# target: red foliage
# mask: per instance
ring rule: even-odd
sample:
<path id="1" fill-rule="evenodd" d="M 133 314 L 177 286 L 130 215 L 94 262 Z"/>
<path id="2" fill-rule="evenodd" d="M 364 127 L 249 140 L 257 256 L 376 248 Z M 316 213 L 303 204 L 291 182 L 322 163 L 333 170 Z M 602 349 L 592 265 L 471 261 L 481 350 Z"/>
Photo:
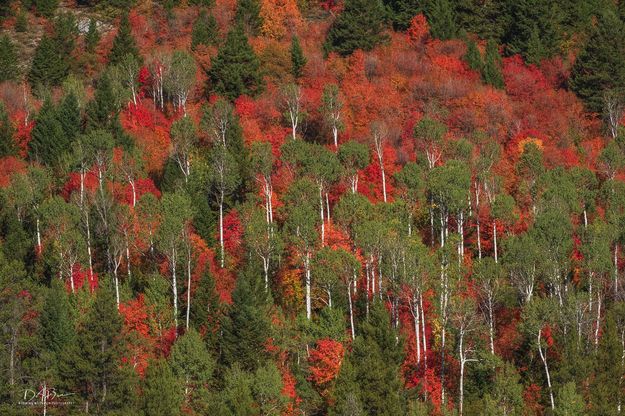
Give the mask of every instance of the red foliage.
<path id="1" fill-rule="evenodd" d="M 27 164 L 24 160 L 16 158 L 17 157 L 8 156 L 0 159 L 0 187 L 5 187 L 9 186 L 12 175 L 16 173 L 22 173 L 26 171 Z"/>
<path id="2" fill-rule="evenodd" d="M 425 17 L 422 12 L 411 19 L 410 26 L 407 31 L 407 33 L 410 38 L 411 42 L 415 45 L 421 44 L 426 38 L 429 34 L 429 26 Z"/>
<path id="3" fill-rule="evenodd" d="M 73 266 L 72 273 L 72 278 L 74 285 L 75 290 L 78 290 L 84 287 L 85 282 L 87 282 L 89 291 L 93 293 L 97 289 L 98 285 L 98 276 L 95 272 L 91 274 L 88 269 L 83 269 L 81 264 L 78 263 Z M 66 282 L 66 290 L 71 294 L 71 282 L 69 278 Z"/>
<path id="4" fill-rule="evenodd" d="M 148 365 L 148 361 L 154 357 L 154 346 L 155 340 L 150 332 L 149 319 L 149 308 L 145 305 L 144 294 L 139 294 L 136 299 L 133 299 L 125 303 L 121 303 L 119 307 L 119 311 L 124 320 L 124 324 L 122 332 L 123 336 L 128 340 L 128 349 L 129 357 L 125 357 L 124 360 L 130 363 L 140 376 L 143 376 Z"/>
<path id="5" fill-rule="evenodd" d="M 537 385 L 533 383 L 526 387 L 523 394 L 524 400 L 524 405 L 529 414 L 542 414 L 543 407 L 540 403 L 541 397 L 541 388 Z"/>
<path id="6" fill-rule="evenodd" d="M 243 228 L 239 214 L 236 209 L 231 209 L 224 217 L 224 246 L 227 253 L 233 260 L 234 264 L 238 264 L 243 254 L 242 238 L 243 236 Z M 217 234 L 216 239 L 220 238 Z"/>
<path id="7" fill-rule="evenodd" d="M 332 382 L 337 376 L 339 372 L 345 350 L 343 343 L 327 338 L 316 341 L 316 347 L 310 350 L 309 358 L 308 358 L 311 374 L 309 378 L 322 392 L 323 396 L 327 391 L 328 383 Z"/>

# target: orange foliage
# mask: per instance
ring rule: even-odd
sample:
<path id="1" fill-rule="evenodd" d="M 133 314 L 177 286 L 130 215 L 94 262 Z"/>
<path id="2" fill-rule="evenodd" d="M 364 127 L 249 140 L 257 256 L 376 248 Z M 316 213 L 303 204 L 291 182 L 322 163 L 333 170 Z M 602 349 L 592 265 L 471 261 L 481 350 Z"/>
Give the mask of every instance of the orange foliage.
<path id="1" fill-rule="evenodd" d="M 261 30 L 264 35 L 271 38 L 278 39 L 282 38 L 288 33 L 296 32 L 302 23 L 302 17 L 295 0 L 261 0 L 261 6 L 260 15 L 263 21 Z"/>

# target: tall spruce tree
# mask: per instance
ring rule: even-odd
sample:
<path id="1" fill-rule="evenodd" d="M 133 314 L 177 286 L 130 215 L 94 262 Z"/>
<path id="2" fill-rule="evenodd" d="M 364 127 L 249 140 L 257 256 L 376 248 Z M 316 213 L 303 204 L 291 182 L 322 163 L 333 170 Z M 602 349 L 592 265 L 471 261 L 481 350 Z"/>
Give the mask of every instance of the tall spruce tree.
<path id="1" fill-rule="evenodd" d="M 380 0 L 346 0 L 343 10 L 333 23 L 329 30 L 324 46 L 324 50 L 328 53 L 335 52 L 342 56 L 348 56 L 358 49 L 369 51 L 387 38 L 384 34 L 385 12 Z"/>
<path id="2" fill-rule="evenodd" d="M 14 44 L 7 34 L 0 36 L 0 82 L 17 79 L 19 73 L 17 65 L 18 61 L 17 50 Z"/>
<path id="3" fill-rule="evenodd" d="M 425 10 L 427 19 L 430 26 L 430 32 L 433 37 L 443 40 L 447 40 L 453 38 L 457 33 L 457 28 L 455 20 L 455 12 L 452 3 L 448 0 L 429 0 Z"/>
<path id="4" fill-rule="evenodd" d="M 622 355 L 623 351 L 620 337 L 617 328 L 613 311 L 609 311 L 605 320 L 602 331 L 598 349 L 596 356 L 596 362 L 594 374 L 594 378 L 589 389 L 593 415 L 614 415 L 618 414 L 618 407 L 622 398 L 621 386 L 624 373 L 622 362 Z"/>
<path id="5" fill-rule="evenodd" d="M 215 288 L 215 282 L 211 274 L 207 270 L 200 278 L 194 297 L 190 312 L 190 325 L 199 332 L 204 334 L 204 339 L 207 346 L 210 351 L 216 350 L 218 335 L 217 329 L 219 325 L 220 311 L 219 297 Z"/>
<path id="6" fill-rule="evenodd" d="M 609 92 L 618 95 L 625 93 L 625 25 L 612 10 L 607 9 L 601 14 L 586 43 L 576 60 L 571 71 L 569 86 L 584 102 L 588 110 L 598 113 L 602 112 L 604 105 L 604 93 Z"/>
<path id="7" fill-rule="evenodd" d="M 100 39 L 100 35 L 98 31 L 97 22 L 94 18 L 90 19 L 88 30 L 85 36 L 85 48 L 88 53 L 94 53 L 98 43 Z"/>
<path id="8" fill-rule="evenodd" d="M 464 58 L 465 61 L 472 70 L 481 72 L 483 68 L 482 56 L 479 50 L 476 42 L 472 39 L 468 39 L 466 42 L 467 49 Z"/>
<path id="9" fill-rule="evenodd" d="M 33 0 L 33 5 L 34 9 L 38 15 L 48 18 L 53 17 L 59 3 L 59 0 Z"/>
<path id="10" fill-rule="evenodd" d="M 191 48 L 195 50 L 198 45 L 208 46 L 217 44 L 218 40 L 218 26 L 215 17 L 204 10 L 202 10 L 193 25 L 191 37 Z"/>
<path id="11" fill-rule="evenodd" d="M 238 0 L 235 15 L 235 22 L 240 25 L 252 35 L 257 35 L 259 32 L 262 25 L 263 21 L 260 15 L 261 6 L 259 0 Z"/>
<path id="12" fill-rule="evenodd" d="M 68 73 L 69 69 L 68 62 L 65 58 L 61 56 L 58 43 L 48 36 L 44 35 L 40 41 L 35 51 L 33 59 L 28 76 L 28 81 L 33 89 L 47 88 L 60 85 Z"/>
<path id="13" fill-rule="evenodd" d="M 70 92 L 64 97 L 57 110 L 57 116 L 67 140 L 71 143 L 81 131 L 81 117 L 79 105 L 76 95 L 72 92 Z"/>
<path id="14" fill-rule="evenodd" d="M 210 82 L 211 89 L 217 93 L 231 100 L 235 99 L 241 95 L 256 96 L 262 89 L 263 83 L 259 60 L 249 43 L 241 24 L 237 24 L 228 34 L 225 43 L 219 50 L 208 73 Z"/>
<path id="15" fill-rule="evenodd" d="M 489 40 L 487 43 L 482 71 L 482 77 L 484 82 L 493 86 L 496 88 L 504 88 L 504 83 L 501 65 L 501 57 L 499 53 L 498 46 L 494 40 Z"/>
<path id="16" fill-rule="evenodd" d="M 175 376 L 168 362 L 164 359 L 159 359 L 151 362 L 148 367 L 146 372 L 143 393 L 143 410 L 146 415 L 165 416 L 177 416 L 181 414 L 181 408 L 183 400 L 182 388 L 180 382 Z"/>
<path id="17" fill-rule="evenodd" d="M 408 28 L 413 17 L 422 11 L 421 6 L 422 2 L 418 0 L 383 0 L 384 5 L 386 8 L 388 15 L 393 27 L 397 31 L 404 31 Z"/>
<path id="18" fill-rule="evenodd" d="M 135 40 L 133 36 L 128 13 L 127 12 L 121 15 L 119 28 L 116 36 L 113 42 L 112 48 L 108 56 L 109 63 L 115 65 L 122 63 L 126 56 L 129 55 L 133 57 L 137 62 L 141 63 L 143 61 Z"/>
<path id="19" fill-rule="evenodd" d="M 31 159 L 36 160 L 48 166 L 53 166 L 59 162 L 63 154 L 71 150 L 71 140 L 66 136 L 61 123 L 58 118 L 58 112 L 52 101 L 48 97 L 44 102 L 36 118 L 36 122 L 31 134 L 32 139 L 29 143 L 29 155 Z"/>
<path id="20" fill-rule="evenodd" d="M 307 62 L 307 60 L 304 54 L 297 36 L 293 36 L 292 39 L 290 51 L 292 68 L 291 72 L 295 79 L 299 79 L 303 74 L 303 70 Z"/>

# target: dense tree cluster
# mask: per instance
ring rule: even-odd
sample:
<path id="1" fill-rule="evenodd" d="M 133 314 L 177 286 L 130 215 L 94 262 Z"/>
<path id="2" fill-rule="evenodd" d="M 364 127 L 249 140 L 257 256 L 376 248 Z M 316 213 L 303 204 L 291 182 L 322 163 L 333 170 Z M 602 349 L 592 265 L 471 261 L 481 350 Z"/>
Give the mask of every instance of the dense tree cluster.
<path id="1" fill-rule="evenodd" d="M 0 414 L 5 415 L 257 415 L 620 415 L 624 398 L 625 354 L 625 90 L 624 9 L 622 2 L 394 0 L 297 1 L 293 0 L 231 0 L 78 2 L 79 8 L 52 0 L 0 1 L 0 339 Z M 67 393 L 71 403 L 46 405 Z"/>

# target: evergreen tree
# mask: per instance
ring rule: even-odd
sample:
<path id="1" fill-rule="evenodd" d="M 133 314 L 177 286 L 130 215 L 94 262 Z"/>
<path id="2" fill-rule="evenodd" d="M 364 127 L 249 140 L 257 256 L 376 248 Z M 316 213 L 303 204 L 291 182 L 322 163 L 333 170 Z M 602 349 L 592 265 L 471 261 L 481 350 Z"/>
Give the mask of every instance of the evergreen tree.
<path id="1" fill-rule="evenodd" d="M 324 50 L 328 53 L 335 52 L 342 56 L 348 56 L 358 49 L 368 51 L 372 49 L 377 45 L 385 40 L 387 36 L 383 35 L 385 12 L 380 0 L 346 0 L 343 10 L 333 23 L 329 30 L 324 46 Z"/>
<path id="2" fill-rule="evenodd" d="M 458 0 L 454 2 L 457 27 L 466 32 L 477 35 L 480 39 L 490 39 L 501 40 L 506 27 L 509 23 L 505 8 L 505 3 L 497 0 Z"/>
<path id="3" fill-rule="evenodd" d="M 33 5 L 35 10 L 37 14 L 44 17 L 49 18 L 53 17 L 59 3 L 59 0 L 33 0 Z"/>
<path id="4" fill-rule="evenodd" d="M 303 70 L 307 62 L 307 60 L 304 54 L 297 36 L 293 36 L 292 39 L 290 51 L 291 56 L 292 70 L 292 75 L 297 79 L 301 78 L 303 74 Z"/>
<path id="5" fill-rule="evenodd" d="M 81 119 L 80 110 L 77 98 L 73 92 L 71 92 L 65 96 L 57 111 L 58 112 L 57 116 L 67 140 L 71 142 L 77 137 L 81 129 Z"/>
<path id="6" fill-rule="evenodd" d="M 457 31 L 453 6 L 449 0 L 429 0 L 425 11 L 428 22 L 430 26 L 430 32 L 433 37 L 443 40 L 447 40 L 452 38 L 456 35 Z"/>
<path id="7" fill-rule="evenodd" d="M 547 52 L 540 38 L 538 27 L 534 25 L 527 43 L 527 46 L 525 56 L 528 63 L 537 65 L 547 56 Z"/>
<path id="8" fill-rule="evenodd" d="M 44 35 L 36 48 L 28 77 L 29 83 L 33 89 L 56 86 L 60 85 L 63 80 L 67 75 L 69 70 L 68 62 L 60 54 L 57 42 L 45 35 Z"/>
<path id="9" fill-rule="evenodd" d="M 52 166 L 59 162 L 63 154 L 70 151 L 71 142 L 65 134 L 63 130 L 63 126 L 58 118 L 57 110 L 51 100 L 48 97 L 44 102 L 36 118 L 36 122 L 31 134 L 32 139 L 29 143 L 29 154 L 31 159 L 39 161 L 45 165 Z"/>
<path id="10" fill-rule="evenodd" d="M 387 312 L 382 302 L 378 301 L 372 305 L 369 318 L 363 323 L 353 344 L 352 358 L 360 390 L 359 396 L 366 414 L 387 415 L 393 415 L 404 414 L 405 407 L 400 376 L 400 368 L 402 361 L 401 343 L 397 343 L 397 335 L 390 325 L 390 320 Z"/>
<path id="11" fill-rule="evenodd" d="M 335 402 L 329 409 L 329 416 L 362 415 L 366 414 L 363 409 L 363 404 L 361 403 L 359 382 L 356 371 L 352 363 L 352 359 L 348 354 L 342 361 L 339 374 L 336 380 L 333 395 Z"/>
<path id="12" fill-rule="evenodd" d="M 232 368 L 228 369 L 224 378 L 224 388 L 216 397 L 215 409 L 210 413 L 226 416 L 254 416 L 258 414 L 257 410 L 255 406 L 252 387 L 254 382 L 253 375 L 241 369 L 240 366 L 235 364 Z"/>
<path id="13" fill-rule="evenodd" d="M 617 408 L 622 399 L 621 385 L 624 372 L 622 364 L 622 347 L 614 316 L 613 311 L 609 311 L 604 323 L 601 334 L 598 351 L 596 355 L 595 376 L 590 387 L 590 399 L 592 407 L 592 414 L 597 415 L 608 415 L 617 414 Z"/>
<path id="14" fill-rule="evenodd" d="M 190 311 L 190 325 L 199 332 L 204 334 L 205 342 L 210 351 L 216 348 L 217 341 L 217 334 L 216 329 L 219 325 L 219 315 L 220 311 L 219 298 L 215 288 L 215 282 L 212 276 L 209 272 L 204 272 L 201 277 L 194 295 L 194 299 Z"/>
<path id="15" fill-rule="evenodd" d="M 232 295 L 232 306 L 222 325 L 223 335 L 221 339 L 224 362 L 229 365 L 238 364 L 247 371 L 254 371 L 262 365 L 266 359 L 263 353 L 265 343 L 268 339 L 270 326 L 268 319 L 266 292 L 261 281 L 255 273 L 244 272 L 237 278 L 237 285 Z"/>
<path id="16" fill-rule="evenodd" d="M 504 88 L 504 82 L 501 67 L 501 57 L 499 53 L 498 47 L 494 40 L 489 40 L 486 49 L 482 73 L 482 77 L 485 83 L 489 84 L 497 88 Z"/>
<path id="17" fill-rule="evenodd" d="M 98 43 L 100 39 L 100 35 L 98 31 L 97 22 L 96 20 L 92 18 L 89 24 L 88 30 L 85 36 L 85 48 L 88 53 L 94 53 Z"/>
<path id="18" fill-rule="evenodd" d="M 143 61 L 133 36 L 128 13 L 126 12 L 121 16 L 120 25 L 116 36 L 113 42 L 112 48 L 108 56 L 108 60 L 110 64 L 114 65 L 122 63 L 127 54 L 128 55 L 132 56 L 137 62 L 142 63 Z"/>
<path id="19" fill-rule="evenodd" d="M 26 12 L 22 9 L 20 9 L 16 18 L 15 27 L 16 32 L 21 33 L 25 33 L 28 29 L 28 20 Z"/>
<path id="20" fill-rule="evenodd" d="M 120 362 L 123 352 L 120 340 L 120 334 L 122 327 L 122 319 L 118 312 L 112 290 L 105 287 L 107 281 L 100 281 L 101 286 L 96 293 L 94 302 L 87 312 L 84 322 L 79 328 L 77 332 L 76 342 L 71 343 L 63 352 L 59 365 L 60 373 L 65 382 L 65 387 L 80 394 L 85 401 L 85 408 L 97 414 L 102 414 L 119 407 L 126 406 L 123 402 L 112 403 L 112 399 L 124 384 L 125 376 L 120 367 Z"/>
<path id="21" fill-rule="evenodd" d="M 421 2 L 418 0 L 384 0 L 384 4 L 393 27 L 397 31 L 404 31 L 409 28 L 412 18 L 421 12 Z"/>
<path id="22" fill-rule="evenodd" d="M 199 15 L 192 28 L 191 41 L 191 47 L 193 50 L 199 45 L 206 45 L 204 46 L 215 45 L 218 41 L 218 28 L 216 20 L 212 14 L 208 14 L 206 11 L 202 10 Z"/>
<path id="23" fill-rule="evenodd" d="M 569 86 L 584 102 L 587 109 L 593 112 L 601 113 L 604 105 L 603 98 L 606 91 L 619 95 L 625 93 L 625 27 L 622 21 L 610 10 L 605 10 L 599 18 L 586 43 L 576 60 L 571 71 Z"/>
<path id="24" fill-rule="evenodd" d="M 0 36 L 0 82 L 17 79 L 19 73 L 17 65 L 18 60 L 16 47 L 7 34 Z"/>
<path id="25" fill-rule="evenodd" d="M 182 390 L 179 382 L 174 375 L 171 368 L 166 360 L 162 359 L 151 361 L 146 372 L 144 385 L 143 398 L 144 404 L 143 408 L 146 415 L 163 416 L 177 416 L 181 414 L 181 407 L 183 399 Z"/>
<path id="26" fill-rule="evenodd" d="M 45 348 L 55 354 L 59 354 L 65 349 L 75 342 L 76 337 L 73 319 L 70 313 L 71 309 L 67 292 L 61 281 L 54 279 L 51 283 L 51 287 L 46 291 L 43 308 L 40 319 L 42 343 L 45 345 Z"/>
<path id="27" fill-rule="evenodd" d="M 570 382 L 567 383 L 559 389 L 556 399 L 556 408 L 553 412 L 554 416 L 582 416 L 587 414 L 583 397 L 577 392 L 575 383 Z M 616 409 L 613 410 L 616 414 Z"/>
<path id="28" fill-rule="evenodd" d="M 235 22 L 240 25 L 252 35 L 257 35 L 259 32 L 263 22 L 260 16 L 261 5 L 259 0 L 238 0 L 235 16 Z"/>
<path id="29" fill-rule="evenodd" d="M 14 156 L 18 154 L 18 149 L 13 136 L 15 130 L 10 120 L 4 104 L 0 101 L 0 157 L 9 156 Z"/>
<path id="30" fill-rule="evenodd" d="M 78 33 L 78 28 L 76 19 L 72 13 L 61 13 L 54 21 L 54 40 L 57 46 L 58 50 L 62 57 L 67 60 L 70 59 L 75 46 L 75 40 Z"/>
<path id="31" fill-rule="evenodd" d="M 467 39 L 466 44 L 467 50 L 464 56 L 465 61 L 472 70 L 481 72 L 483 70 L 483 66 L 482 57 L 480 52 L 477 46 L 477 43 L 472 39 Z"/>
<path id="32" fill-rule="evenodd" d="M 217 93 L 231 100 L 233 100 L 241 95 L 245 95 L 254 96 L 260 92 L 263 86 L 263 82 L 260 70 L 260 62 L 249 43 L 242 26 L 239 24 L 232 29 L 228 34 L 225 43 L 219 50 L 208 73 L 212 89 Z"/>
<path id="33" fill-rule="evenodd" d="M 85 128 L 87 131 L 94 130 L 114 130 L 119 122 L 118 117 L 118 109 L 116 103 L 114 91 L 109 74 L 106 73 L 98 80 L 93 100 L 88 103 L 85 110 Z"/>

